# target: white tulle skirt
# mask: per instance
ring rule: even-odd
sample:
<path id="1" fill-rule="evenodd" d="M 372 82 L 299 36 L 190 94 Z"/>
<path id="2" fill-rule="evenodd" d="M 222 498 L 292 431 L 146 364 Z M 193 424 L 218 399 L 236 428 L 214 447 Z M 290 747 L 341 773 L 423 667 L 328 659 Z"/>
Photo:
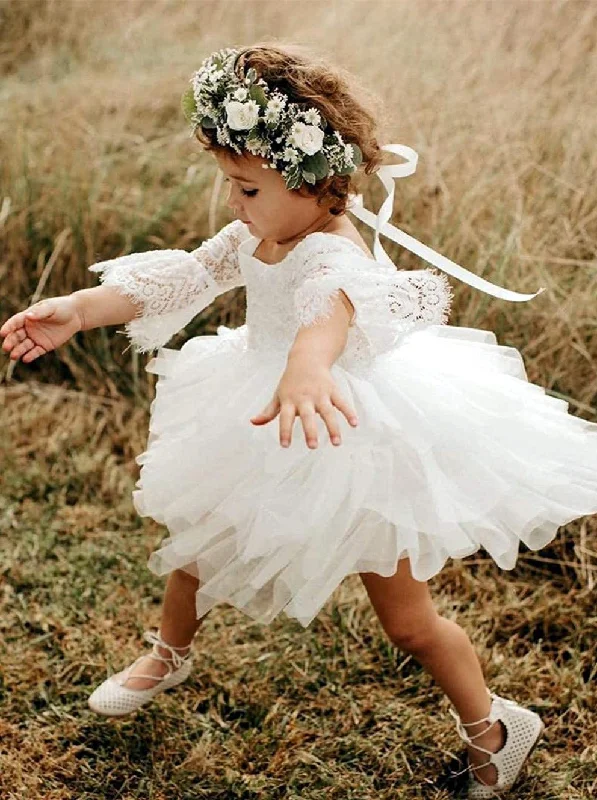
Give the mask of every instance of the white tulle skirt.
<path id="1" fill-rule="evenodd" d="M 449 558 L 463 558 L 483 548 L 503 570 L 515 567 L 520 540 L 533 551 L 546 546 L 564 523 L 597 512 L 597 425 L 570 415 L 567 402 L 547 395 L 542 387 L 528 382 L 521 354 L 513 347 L 499 345 L 491 331 L 440 324 L 410 333 L 394 351 L 377 358 L 365 378 L 334 364 L 330 370 L 341 392 L 357 412 L 360 424 L 354 429 L 337 410 L 343 444 L 332 446 L 324 420 L 317 414 L 318 448 L 307 447 L 300 417 L 295 422 L 291 447 L 279 445 L 279 418 L 258 427 L 249 422 L 270 401 L 286 363 L 286 354 L 246 348 L 245 327 L 233 330 L 220 326 L 218 335 L 196 336 L 178 350 L 161 348 L 145 369 L 159 376 L 152 406 L 147 450 L 136 458 L 142 466 L 132 501 L 139 513 L 167 526 L 170 535 L 150 557 L 148 567 L 159 576 L 181 568 L 200 579 L 195 605 L 198 619 L 219 602 L 229 603 L 255 620 L 266 624 L 282 611 L 307 627 L 346 575 L 367 570 L 389 577 L 396 571 L 399 558 L 409 557 L 414 578 L 424 582 L 439 572 Z"/>

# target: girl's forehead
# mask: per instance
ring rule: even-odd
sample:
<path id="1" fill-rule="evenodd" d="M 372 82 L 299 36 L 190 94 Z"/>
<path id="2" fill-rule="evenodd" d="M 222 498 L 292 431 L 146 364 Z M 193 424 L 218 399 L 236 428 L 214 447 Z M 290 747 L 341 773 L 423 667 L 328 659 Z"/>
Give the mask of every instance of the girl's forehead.
<path id="1" fill-rule="evenodd" d="M 263 160 L 253 156 L 244 158 L 234 159 L 226 154 L 218 153 L 215 157 L 221 168 L 230 176 L 242 180 L 253 181 L 262 179 L 266 171 L 262 166 Z"/>

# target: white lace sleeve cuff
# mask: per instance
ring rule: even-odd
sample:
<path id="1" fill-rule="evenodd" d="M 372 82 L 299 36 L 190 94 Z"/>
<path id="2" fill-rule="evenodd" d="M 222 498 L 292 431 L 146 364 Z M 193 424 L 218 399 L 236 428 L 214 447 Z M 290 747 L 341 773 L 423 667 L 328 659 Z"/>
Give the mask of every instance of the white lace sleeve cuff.
<path id="1" fill-rule="evenodd" d="M 227 225 L 214 236 L 206 240 L 192 253 L 183 250 L 169 249 L 135 253 L 96 263 L 89 267 L 90 271 L 100 273 L 100 281 L 105 285 L 112 286 L 138 304 L 140 308 L 134 319 L 126 324 L 126 332 L 138 352 L 146 352 L 159 348 L 211 303 L 217 296 L 234 287 L 244 285 L 244 279 L 239 265 L 238 252 L 239 244 L 247 234 L 247 228 L 239 219 Z"/>
<path id="2" fill-rule="evenodd" d="M 190 253 L 180 250 L 159 250 L 131 254 L 94 264 L 88 270 L 100 273 L 100 280 L 103 285 L 111 286 L 141 306 L 135 318 L 124 326 L 137 352 L 146 352 L 161 346 L 193 319 L 196 314 L 211 303 L 219 293 L 218 286 L 205 267 Z"/>
<path id="3" fill-rule="evenodd" d="M 367 258 L 353 258 L 345 254 L 342 258 L 333 257 L 309 270 L 305 278 L 295 289 L 294 302 L 298 323 L 302 326 L 314 324 L 331 316 L 334 301 L 342 290 L 351 302 L 355 310 L 351 324 L 360 328 L 367 337 L 374 353 L 380 353 L 392 348 L 402 336 L 414 329 L 448 322 L 453 295 L 447 276 L 431 269 L 409 271 L 396 269 Z"/>

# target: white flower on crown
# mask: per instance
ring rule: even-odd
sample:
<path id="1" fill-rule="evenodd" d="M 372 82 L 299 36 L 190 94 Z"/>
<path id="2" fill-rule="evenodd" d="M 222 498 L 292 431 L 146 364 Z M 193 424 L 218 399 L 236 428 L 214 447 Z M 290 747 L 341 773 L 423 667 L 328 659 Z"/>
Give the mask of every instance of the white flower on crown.
<path id="1" fill-rule="evenodd" d="M 299 122 L 295 122 L 292 127 L 289 139 L 290 143 L 304 152 L 309 155 L 313 155 L 321 149 L 324 137 L 324 132 L 319 128 Z"/>
<path id="2" fill-rule="evenodd" d="M 221 127 L 216 127 L 216 137 L 219 144 L 223 145 L 230 144 L 230 137 L 227 130 Z"/>
<path id="3" fill-rule="evenodd" d="M 227 119 L 227 123 L 232 130 L 247 130 L 253 127 L 257 122 L 259 115 L 259 106 L 255 101 L 251 101 L 244 103 L 232 100 L 226 104 Z"/>
<path id="4" fill-rule="evenodd" d="M 306 123 L 312 125 L 319 126 L 321 122 L 320 116 L 318 112 L 315 108 L 311 108 L 304 112 L 303 117 Z"/>
<path id="5" fill-rule="evenodd" d="M 291 147 L 287 146 L 284 150 L 282 158 L 286 161 L 290 161 L 291 164 L 297 164 L 301 159 L 300 155 L 297 150 Z"/>
<path id="6" fill-rule="evenodd" d="M 262 140 L 251 139 L 246 142 L 245 147 L 249 152 L 256 155 L 260 155 L 264 157 L 269 156 L 269 145 Z"/>
<path id="7" fill-rule="evenodd" d="M 246 89 L 241 87 L 234 92 L 233 96 L 235 100 L 242 101 L 246 100 L 248 93 Z"/>
<path id="8" fill-rule="evenodd" d="M 346 160 L 352 163 L 354 155 L 354 151 L 353 148 L 351 144 L 345 144 L 344 149 L 344 155 Z"/>
<path id="9" fill-rule="evenodd" d="M 264 115 L 265 122 L 277 122 L 279 118 L 279 112 L 273 109 L 266 107 Z"/>
<path id="10" fill-rule="evenodd" d="M 212 110 L 210 107 L 204 104 L 196 102 L 196 114 L 200 120 L 203 116 L 211 116 Z"/>
<path id="11" fill-rule="evenodd" d="M 195 96 L 198 97 L 202 89 L 203 79 L 201 72 L 196 72 L 192 79 L 192 84 Z"/>
<path id="12" fill-rule="evenodd" d="M 285 104 L 284 99 L 279 96 L 275 96 L 268 101 L 266 108 L 266 110 L 269 110 L 274 113 L 279 114 L 283 109 Z"/>

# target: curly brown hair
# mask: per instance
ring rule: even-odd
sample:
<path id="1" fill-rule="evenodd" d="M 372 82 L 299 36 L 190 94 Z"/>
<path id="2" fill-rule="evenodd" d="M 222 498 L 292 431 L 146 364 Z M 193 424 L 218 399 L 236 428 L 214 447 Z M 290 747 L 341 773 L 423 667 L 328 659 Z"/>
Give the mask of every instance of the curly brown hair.
<path id="1" fill-rule="evenodd" d="M 312 49 L 302 44 L 270 40 L 239 48 L 235 71 L 242 80 L 250 68 L 256 69 L 257 75 L 265 80 L 270 88 L 279 90 L 288 96 L 290 102 L 307 103 L 316 108 L 341 135 L 346 143 L 357 143 L 362 153 L 362 163 L 359 168 L 367 175 L 377 171 L 383 160 L 383 152 L 379 141 L 388 121 L 384 104 L 380 97 L 364 86 L 356 76 L 343 68 L 333 64 Z M 304 182 L 296 192 L 316 197 L 318 205 L 327 205 L 334 216 L 345 213 L 349 193 L 358 192 L 359 171 L 348 175 L 331 175 L 312 184 Z M 235 160 L 243 159 L 232 149 L 218 143 L 215 129 L 204 129 L 199 126 L 194 134 L 206 151 L 224 152 Z"/>

